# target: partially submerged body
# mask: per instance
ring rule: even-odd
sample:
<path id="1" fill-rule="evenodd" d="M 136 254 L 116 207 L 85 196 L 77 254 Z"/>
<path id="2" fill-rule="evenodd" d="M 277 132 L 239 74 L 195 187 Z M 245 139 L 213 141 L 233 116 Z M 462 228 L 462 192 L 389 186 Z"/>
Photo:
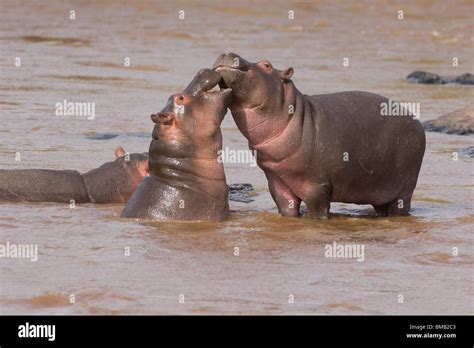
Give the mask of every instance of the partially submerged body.
<path id="1" fill-rule="evenodd" d="M 170 96 L 168 103 L 162 111 L 151 116 L 155 125 L 149 151 L 150 176 L 145 178 L 127 204 L 122 213 L 122 217 L 161 220 L 225 220 L 229 212 L 228 192 L 223 165 L 218 159 L 218 151 L 222 146 L 222 137 L 220 125 L 225 115 L 231 96 L 230 89 L 213 92 L 208 91 L 220 81 L 220 75 L 210 70 L 201 70 L 184 92 Z"/>
<path id="2" fill-rule="evenodd" d="M 82 174 L 75 170 L 18 169 L 14 170 L 0 170 L 0 201 L 7 202 L 50 202 L 69 203 L 73 201 L 77 203 L 125 203 L 133 193 L 143 178 L 148 175 L 148 154 L 128 154 L 119 146 L 115 151 L 117 159 L 112 162 L 108 162 L 97 168 Z"/>

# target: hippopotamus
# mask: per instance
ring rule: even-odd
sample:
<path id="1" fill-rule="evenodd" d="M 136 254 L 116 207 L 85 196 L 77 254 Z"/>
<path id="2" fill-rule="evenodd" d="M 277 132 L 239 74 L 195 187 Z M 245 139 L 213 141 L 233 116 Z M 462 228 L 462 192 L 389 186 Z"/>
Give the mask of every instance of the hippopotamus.
<path id="1" fill-rule="evenodd" d="M 441 76 L 437 74 L 429 72 L 423 71 L 414 71 L 406 77 L 407 80 L 422 84 L 444 84 L 453 83 L 466 85 L 470 85 L 474 84 L 474 75 L 469 73 L 464 73 L 460 75 L 456 76 Z"/>
<path id="2" fill-rule="evenodd" d="M 410 209 L 412 195 L 415 188 L 425 149 L 425 135 L 421 122 L 412 116 L 382 116 L 381 105 L 390 101 L 385 97 L 367 92 L 353 91 L 309 96 L 300 92 L 291 79 L 294 72 L 292 67 L 279 71 L 266 59 L 253 64 L 234 53 L 220 55 L 212 68 L 222 76 L 220 88 L 232 88 L 231 113 L 239 129 L 247 139 L 251 150 L 256 150 L 258 165 L 264 172 L 268 181 L 269 190 L 281 214 L 285 216 L 300 217 L 300 203 L 305 202 L 310 218 L 328 218 L 330 202 L 339 202 L 372 205 L 378 215 L 407 215 Z"/>
<path id="3" fill-rule="evenodd" d="M 218 152 L 222 147 L 222 136 L 220 126 L 232 97 L 231 89 L 209 91 L 219 83 L 221 76 L 211 69 L 202 69 L 183 92 L 172 95 L 161 112 L 150 115 L 155 124 L 149 151 L 149 161 L 150 175 L 143 180 L 124 208 L 121 217 L 157 220 L 181 220 L 186 221 L 203 220 L 224 221 L 229 213 L 228 190 L 223 165 L 218 159 Z"/>
<path id="4" fill-rule="evenodd" d="M 97 168 L 82 174 L 75 170 L 55 170 L 33 169 L 0 170 L 0 201 L 7 202 L 49 202 L 70 203 L 72 199 L 76 203 L 125 203 L 136 189 L 143 178 L 149 175 L 148 164 L 148 155 L 139 153 L 127 154 L 122 147 L 117 147 L 115 151 L 116 161 L 108 162 Z"/>

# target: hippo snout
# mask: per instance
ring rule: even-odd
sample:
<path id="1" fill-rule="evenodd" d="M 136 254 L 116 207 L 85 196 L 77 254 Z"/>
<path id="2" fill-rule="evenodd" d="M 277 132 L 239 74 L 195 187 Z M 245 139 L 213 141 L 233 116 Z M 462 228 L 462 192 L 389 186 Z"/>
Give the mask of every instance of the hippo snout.
<path id="1" fill-rule="evenodd" d="M 215 71 L 211 69 L 201 69 L 196 76 L 186 88 L 185 87 L 184 93 L 196 95 L 207 91 L 211 89 L 218 84 L 222 77 Z"/>
<path id="2" fill-rule="evenodd" d="M 215 70 L 219 68 L 225 67 L 226 68 L 231 68 L 241 70 L 243 71 L 248 70 L 249 66 L 250 63 L 235 53 L 230 53 L 226 54 L 221 54 L 216 60 L 213 66 L 214 71 Z"/>

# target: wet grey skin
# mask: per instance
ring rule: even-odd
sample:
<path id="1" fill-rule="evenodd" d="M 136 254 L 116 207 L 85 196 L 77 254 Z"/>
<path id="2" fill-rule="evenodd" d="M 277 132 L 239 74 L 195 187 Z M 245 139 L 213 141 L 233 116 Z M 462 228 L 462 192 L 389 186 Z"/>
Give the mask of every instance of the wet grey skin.
<path id="1" fill-rule="evenodd" d="M 222 147 L 222 135 L 220 126 L 232 97 L 231 90 L 210 91 L 221 79 L 220 75 L 210 69 L 202 69 L 183 92 L 171 96 L 161 112 L 150 116 L 155 125 L 149 150 L 150 176 L 144 179 L 123 210 L 122 217 L 155 220 L 171 220 L 188 221 L 205 220 L 222 221 L 226 219 L 229 213 L 228 192 L 223 165 L 218 159 L 218 152 Z"/>
<path id="2" fill-rule="evenodd" d="M 338 202 L 373 205 L 377 215 L 407 215 L 410 209 L 412 195 L 415 188 L 425 149 L 425 134 L 421 123 L 412 116 L 381 116 L 381 103 L 388 103 L 389 99 L 373 93 L 354 91 L 309 96 L 300 92 L 292 81 L 293 67 L 278 71 L 266 59 L 253 64 L 234 53 L 220 55 L 212 68 L 222 76 L 220 88 L 231 88 L 233 97 L 229 108 L 239 129 L 248 140 L 250 149 L 257 151 L 257 163 L 267 177 L 270 192 L 281 214 L 285 216 L 300 217 L 300 204 L 305 202 L 310 218 L 329 218 L 330 202 Z"/>
<path id="3" fill-rule="evenodd" d="M 74 170 L 54 170 L 34 169 L 0 170 L 0 202 L 47 202 L 70 203 L 72 199 L 76 203 L 125 203 L 133 193 L 144 176 L 148 176 L 148 154 L 126 154 L 122 148 L 118 147 L 115 152 L 117 159 L 112 162 L 108 162 L 97 168 L 82 174 Z"/>

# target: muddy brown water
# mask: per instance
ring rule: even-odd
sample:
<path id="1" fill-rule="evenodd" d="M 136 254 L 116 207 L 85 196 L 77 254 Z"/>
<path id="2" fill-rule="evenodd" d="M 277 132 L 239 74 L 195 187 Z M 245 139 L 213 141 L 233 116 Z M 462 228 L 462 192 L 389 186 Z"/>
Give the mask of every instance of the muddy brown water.
<path id="1" fill-rule="evenodd" d="M 80 205 L 71 210 L 67 204 L 0 204 L 0 242 L 38 245 L 38 260 L 0 258 L 0 314 L 426 314 L 473 314 L 473 159 L 462 157 L 453 161 L 453 152 L 473 145 L 473 137 L 427 133 L 427 149 L 413 203 L 412 217 L 374 219 L 371 207 L 333 203 L 334 217 L 324 222 L 280 217 L 268 192 L 263 171 L 246 163 L 225 164 L 228 182 L 252 182 L 257 192 L 254 203 L 231 203 L 232 215 L 225 223 L 142 223 L 119 219 L 122 205 Z M 473 96 L 473 87 L 456 85 L 434 86 L 412 84 L 403 79 L 412 70 L 425 70 L 447 75 L 473 72 L 473 1 L 421 1 L 403 2 L 379 1 L 257 2 L 165 1 L 132 3 L 73 1 L 0 1 L 1 78 L 0 83 L 0 168 L 37 168 L 90 170 L 113 158 L 113 149 L 119 144 L 132 153 L 148 150 L 152 127 L 149 115 L 162 109 L 169 95 L 182 90 L 200 68 L 210 66 L 219 53 L 234 51 L 251 61 L 267 58 L 278 68 L 294 66 L 296 86 L 307 95 L 349 90 L 366 90 L 399 100 L 421 102 L 421 120 L 427 120 L 468 105 Z M 95 102 L 97 112 L 93 121 L 81 116 L 55 116 L 55 104 L 64 101 Z M 325 257 L 325 246 L 335 243 L 364 245 L 364 260 Z M 239 151 L 247 148 L 229 113 L 223 124 L 224 146 Z M 104 140 L 89 139 L 109 133 L 118 136 Z M 404 10 L 404 20 L 397 20 L 397 10 Z M 459 57 L 459 67 L 452 67 L 452 57 Z M 294 10 L 296 19 L 288 20 L 288 10 Z M 349 58 L 349 67 L 342 66 L 344 56 Z M 70 10 L 75 10 L 76 20 L 69 19 Z M 15 67 L 15 57 L 21 58 L 21 67 Z M 124 67 L 125 58 L 130 57 L 131 67 Z M 179 10 L 184 10 L 185 19 L 179 20 Z M 21 153 L 21 162 L 15 161 L 15 153 Z"/>

